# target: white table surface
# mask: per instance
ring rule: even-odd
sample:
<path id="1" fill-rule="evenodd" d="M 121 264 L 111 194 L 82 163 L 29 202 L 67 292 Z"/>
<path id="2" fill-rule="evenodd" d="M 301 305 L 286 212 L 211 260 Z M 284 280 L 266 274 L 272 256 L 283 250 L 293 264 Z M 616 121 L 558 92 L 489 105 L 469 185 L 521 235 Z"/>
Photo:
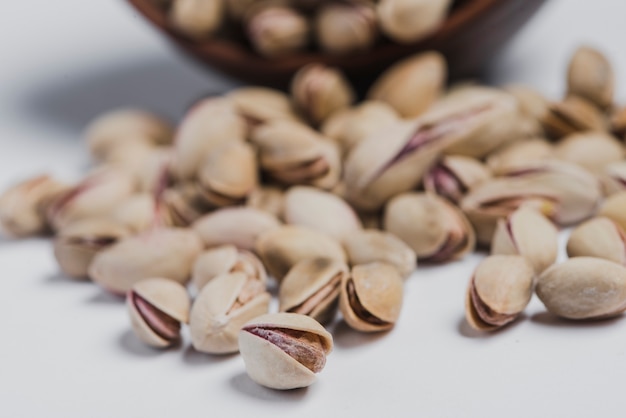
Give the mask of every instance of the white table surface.
<path id="1" fill-rule="evenodd" d="M 359 335 L 339 324 L 335 332 L 336 347 L 317 383 L 308 389 L 283 393 L 261 388 L 248 379 L 238 356 L 214 357 L 192 351 L 188 338 L 178 350 L 156 351 L 145 347 L 132 336 L 123 304 L 92 284 L 69 281 L 58 272 L 48 240 L 32 239 L 14 242 L 0 237 L 0 417 L 185 417 L 264 416 L 317 417 L 325 416 L 516 417 L 620 417 L 626 416 L 626 317 L 587 325 L 559 321 L 546 314 L 540 302 L 534 297 L 522 320 L 494 335 L 479 335 L 464 323 L 463 304 L 466 283 L 480 256 L 442 267 L 421 269 L 407 282 L 405 304 L 397 328 L 385 335 Z M 117 106 L 134 105 L 153 109 L 177 119 L 193 99 L 204 93 L 225 91 L 235 83 L 204 71 L 182 59 L 121 0 L 4 1 L 0 23 L 0 189 L 33 173 L 50 172 L 65 179 L 77 176 L 90 162 L 79 137 L 85 124 L 98 113 Z M 626 3 L 620 0 L 552 0 L 493 65 L 491 76 L 492 83 L 526 82 L 554 97 L 562 95 L 567 58 L 581 42 L 595 44 L 612 57 L 620 77 L 617 96 L 624 102 L 626 83 L 626 56 L 624 52 Z"/>

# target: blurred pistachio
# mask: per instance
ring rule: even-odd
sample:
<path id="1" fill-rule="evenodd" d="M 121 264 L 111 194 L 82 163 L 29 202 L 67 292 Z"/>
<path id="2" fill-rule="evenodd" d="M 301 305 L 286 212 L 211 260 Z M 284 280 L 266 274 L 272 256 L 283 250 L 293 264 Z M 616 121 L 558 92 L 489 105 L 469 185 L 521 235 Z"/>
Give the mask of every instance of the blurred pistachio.
<path id="1" fill-rule="evenodd" d="M 349 82 L 341 72 L 337 69 L 314 63 L 301 68 L 294 76 L 291 83 L 291 93 L 294 101 L 298 109 L 312 122 L 317 125 L 321 123 L 333 113 L 349 106 L 355 101 L 355 94 Z"/>
<path id="2" fill-rule="evenodd" d="M 392 198 L 385 207 L 384 220 L 384 229 L 400 238 L 412 248 L 420 261 L 433 262 L 442 262 L 461 258 L 473 250 L 476 242 L 474 230 L 467 219 L 459 209 L 444 199 L 429 193 L 405 193 Z"/>
<path id="3" fill-rule="evenodd" d="M 603 203 L 599 211 L 598 215 L 607 217 L 618 224 L 622 229 L 626 230 L 626 192 L 621 191 L 608 197 Z"/>
<path id="4" fill-rule="evenodd" d="M 516 98 L 523 122 L 527 127 L 528 131 L 533 132 L 539 135 L 543 134 L 543 128 L 541 122 L 549 110 L 549 101 L 542 94 L 528 86 L 515 84 L 517 85 L 508 85 L 503 89 Z"/>
<path id="5" fill-rule="evenodd" d="M 315 18 L 315 32 L 319 46 L 323 50 L 332 54 L 347 54 L 352 52 L 368 50 L 376 42 L 379 32 L 376 13 L 372 3 L 359 1 L 357 2 L 331 2 L 320 5 Z"/>
<path id="6" fill-rule="evenodd" d="M 437 163 L 432 166 L 424 176 L 423 181 L 425 190 L 431 192 L 446 198 L 452 202 L 458 203 L 469 190 L 492 177 L 490 172 L 486 166 L 478 160 L 470 157 L 448 155 L 450 156 L 443 156 Z"/>
<path id="7" fill-rule="evenodd" d="M 554 158 L 554 148 L 552 144 L 543 138 L 529 138 L 504 145 L 488 155 L 486 162 L 487 166 L 495 176 L 513 171 L 518 167 L 522 167 L 537 162 Z"/>
<path id="8" fill-rule="evenodd" d="M 210 37 L 222 26 L 225 16 L 225 7 L 224 0 L 175 0 L 172 5 L 169 18 L 171 24 L 177 31 L 195 40 L 202 40 Z"/>
<path id="9" fill-rule="evenodd" d="M 146 193 L 141 193 L 130 196 L 118 204 L 111 212 L 109 218 L 114 221 L 126 227 L 134 233 L 140 233 L 156 225 L 169 225 L 171 221 L 169 214 L 161 209 L 157 200 L 153 195 Z"/>
<path id="10" fill-rule="evenodd" d="M 594 173 L 599 173 L 604 170 L 607 165 L 621 161 L 624 157 L 624 149 L 621 143 L 615 138 L 608 133 L 600 132 L 583 132 L 570 135 L 562 139 L 554 148 L 554 156 L 558 159 L 576 164 Z"/>
<path id="11" fill-rule="evenodd" d="M 248 122 L 252 126 L 278 119 L 285 119 L 298 121 L 301 119 L 296 112 L 289 96 L 281 91 L 263 87 L 241 87 L 231 91 L 226 95 L 234 104 L 239 114 L 243 116 Z"/>
<path id="12" fill-rule="evenodd" d="M 561 102 L 554 102 L 549 105 L 549 110 L 542 121 L 545 130 L 548 135 L 553 138 L 558 139 L 576 132 L 589 131 L 607 131 L 607 120 L 600 110 L 591 103 L 581 97 L 575 96 L 568 96 Z"/>
<path id="13" fill-rule="evenodd" d="M 261 185 L 253 190 L 248 197 L 245 206 L 267 212 L 273 215 L 278 219 L 284 219 L 284 212 L 285 198 L 283 190 L 277 187 Z"/>
<path id="14" fill-rule="evenodd" d="M 452 3 L 452 0 L 379 0 L 377 8 L 377 12 L 382 31 L 394 41 L 402 43 L 411 43 L 419 41 L 437 30 L 444 21 L 446 17 L 448 10 Z"/>
<path id="15" fill-rule="evenodd" d="M 613 102 L 615 78 L 614 72 L 610 62 L 600 51 L 587 46 L 578 47 L 569 64 L 567 77 L 568 87 L 568 95 L 575 95 L 586 99 L 593 103 L 600 108 L 607 108 L 611 106 Z"/>
<path id="16" fill-rule="evenodd" d="M 603 190 L 605 195 L 608 196 L 622 191 L 626 191 L 626 161 L 619 161 L 619 162 L 608 164 L 599 175 Z"/>
<path id="17" fill-rule="evenodd" d="M 611 131 L 619 138 L 622 140 L 626 139 L 626 107 L 616 109 L 611 113 L 610 122 Z"/>
<path id="18" fill-rule="evenodd" d="M 442 93 L 447 79 L 447 68 L 445 59 L 439 52 L 426 52 L 405 59 L 395 64 L 384 72 L 376 81 L 368 91 L 367 96 L 368 100 L 377 100 L 385 102 L 392 106 L 401 117 L 408 118 L 417 117 L 426 111 L 439 97 Z"/>
<path id="19" fill-rule="evenodd" d="M 589 220 L 576 227 L 572 232 L 568 240 L 566 249 L 569 257 L 576 257 L 585 256 L 605 259 L 622 265 L 626 265 L 626 233 L 623 228 L 609 218 L 601 216 Z"/>
<path id="20" fill-rule="evenodd" d="M 160 198 L 160 205 L 159 209 L 163 211 L 163 218 L 174 226 L 183 227 L 187 227 L 207 213 L 216 208 L 206 200 L 199 185 L 195 182 L 181 182 L 171 188 L 165 190 Z"/>
<path id="21" fill-rule="evenodd" d="M 265 284 L 267 280 L 267 274 L 263 265 L 259 259 L 252 253 L 248 251 L 238 249 L 233 245 L 224 245 L 226 246 L 215 247 L 205 251 L 198 256 L 195 261 L 192 272 L 192 282 L 198 290 L 201 290 L 205 285 L 216 277 L 228 273 L 241 272 L 248 276 Z"/>
<path id="22" fill-rule="evenodd" d="M 269 2 L 268 4 L 258 3 L 246 12 L 245 24 L 248 37 L 254 48 L 259 53 L 268 57 L 275 57 L 288 54 L 305 48 L 309 42 L 311 28 L 307 17 L 296 10 L 292 8 Z"/>

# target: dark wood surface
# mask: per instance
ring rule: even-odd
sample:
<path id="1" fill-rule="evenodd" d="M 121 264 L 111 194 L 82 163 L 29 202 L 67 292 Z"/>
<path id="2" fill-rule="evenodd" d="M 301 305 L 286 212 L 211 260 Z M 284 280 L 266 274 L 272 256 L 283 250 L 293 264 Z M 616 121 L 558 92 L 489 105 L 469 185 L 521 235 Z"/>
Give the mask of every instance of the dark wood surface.
<path id="1" fill-rule="evenodd" d="M 435 49 L 441 52 L 447 57 L 451 78 L 465 77 L 478 75 L 491 59 L 535 13 L 546 0 L 467 0 L 459 2 L 440 29 L 432 35 L 418 43 L 402 45 L 384 41 L 368 52 L 343 56 L 335 56 L 312 51 L 303 52 L 278 59 L 266 59 L 256 54 L 244 44 L 222 39 L 215 39 L 199 42 L 194 42 L 180 35 L 168 24 L 165 14 L 149 0 L 127 0 L 174 44 L 201 63 L 220 70 L 229 75 L 253 83 L 283 87 L 287 85 L 294 72 L 304 65 L 313 62 L 320 62 L 343 69 L 356 85 L 366 85 L 393 62 L 420 51 Z"/>

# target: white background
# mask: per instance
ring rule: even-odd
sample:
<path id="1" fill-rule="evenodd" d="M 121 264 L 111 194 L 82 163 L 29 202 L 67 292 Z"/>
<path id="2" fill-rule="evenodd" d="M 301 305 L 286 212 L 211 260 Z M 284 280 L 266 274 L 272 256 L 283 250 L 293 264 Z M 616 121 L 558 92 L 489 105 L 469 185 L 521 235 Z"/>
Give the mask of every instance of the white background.
<path id="1" fill-rule="evenodd" d="M 522 320 L 494 335 L 478 335 L 464 323 L 463 306 L 465 286 L 479 256 L 443 267 L 421 269 L 407 282 L 405 303 L 398 327 L 386 335 L 359 335 L 340 323 L 336 330 L 336 347 L 317 383 L 308 389 L 283 393 L 260 388 L 246 377 L 242 360 L 238 356 L 213 357 L 190 350 L 188 338 L 179 349 L 161 352 L 146 348 L 131 334 L 123 303 L 91 284 L 72 282 L 58 273 L 48 241 L 36 239 L 16 242 L 0 239 L 0 417 L 185 417 L 262 416 L 318 417 L 325 416 L 516 417 L 623 417 L 626 413 L 626 318 L 581 324 L 560 321 L 548 315 L 535 297 Z M 203 93 L 226 91 L 233 83 L 196 67 L 169 48 L 123 1 L 85 0 L 45 1 L 3 1 L 0 28 L 0 190 L 19 179 L 42 171 L 71 179 L 87 167 L 89 160 L 79 135 L 90 118 L 107 109 L 125 105 L 140 105 L 178 118 L 188 104 Z M 526 82 L 555 98 L 562 94 L 566 61 L 579 42 L 597 45 L 613 59 L 619 74 L 618 98 L 626 99 L 625 2 L 618 0 L 552 0 L 497 60 L 490 71 L 492 83 Z"/>

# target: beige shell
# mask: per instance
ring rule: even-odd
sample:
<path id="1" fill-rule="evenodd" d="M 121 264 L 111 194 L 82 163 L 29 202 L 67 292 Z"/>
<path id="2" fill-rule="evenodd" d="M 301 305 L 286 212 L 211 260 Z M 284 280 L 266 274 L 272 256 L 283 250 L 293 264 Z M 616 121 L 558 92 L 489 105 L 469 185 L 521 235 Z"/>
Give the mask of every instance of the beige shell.
<path id="1" fill-rule="evenodd" d="M 371 229 L 365 230 L 355 231 L 346 236 L 343 242 L 343 246 L 347 253 L 349 262 L 352 266 L 377 262 L 383 262 L 394 266 L 398 271 L 402 277 L 406 278 L 417 268 L 417 256 L 413 250 L 404 241 L 392 234 L 387 232 Z"/>
<path id="2" fill-rule="evenodd" d="M 166 189 L 161 196 L 160 206 L 163 210 L 160 211 L 165 219 L 174 226 L 183 227 L 188 227 L 208 212 L 215 208 L 207 203 L 204 198 L 199 186 L 195 183 L 188 183 L 182 182 L 177 184 L 172 188 Z"/>
<path id="3" fill-rule="evenodd" d="M 621 192 L 626 190 L 626 161 L 622 161 L 610 164 L 603 168 L 602 172 L 599 174 L 604 194 L 607 196 Z"/>
<path id="4" fill-rule="evenodd" d="M 584 132 L 570 135 L 562 139 L 554 148 L 554 156 L 560 160 L 572 162 L 594 173 L 600 173 L 607 165 L 621 161 L 625 157 L 623 145 L 614 137 L 607 133 L 599 132 Z"/>
<path id="5" fill-rule="evenodd" d="M 106 219 L 97 219 L 91 218 L 73 223 L 60 231 L 54 241 L 53 249 L 55 257 L 63 273 L 72 278 L 81 279 L 87 279 L 89 266 L 97 254 L 125 237 L 129 236 L 130 232 L 128 228 L 116 222 Z"/>
<path id="6" fill-rule="evenodd" d="M 88 273 L 92 280 L 106 289 L 114 293 L 125 293 L 137 282 L 143 279 L 153 277 L 163 277 L 183 284 L 188 281 L 194 260 L 202 250 L 202 242 L 196 233 L 192 230 L 176 228 L 155 228 L 137 236 L 129 237 L 120 241 L 98 254 L 90 265 Z"/>
<path id="7" fill-rule="evenodd" d="M 626 234 L 623 228 L 608 218 L 604 217 L 596 217 L 581 224 L 573 230 L 568 240 L 566 249 L 569 257 L 575 257 L 584 256 L 600 258 L 615 262 L 619 264 L 626 265 Z"/>
<path id="8" fill-rule="evenodd" d="M 187 323 L 189 319 L 190 299 L 185 288 L 179 283 L 164 278 L 149 278 L 136 283 L 128 293 L 126 303 L 133 330 L 140 340 L 151 346 L 161 348 L 168 347 L 180 340 L 180 323 Z"/>
<path id="9" fill-rule="evenodd" d="M 382 31 L 393 40 L 400 43 L 414 43 L 424 38 L 436 30 L 444 21 L 449 8 L 452 4 L 452 0 L 379 0 L 377 8 L 377 12 Z"/>
<path id="10" fill-rule="evenodd" d="M 625 230 L 626 230 L 626 191 L 622 192 L 616 193 L 607 198 L 603 203 L 598 213 L 598 215 L 607 217 L 613 221 Z"/>
<path id="11" fill-rule="evenodd" d="M 395 64 L 384 72 L 376 81 L 367 93 L 367 99 L 389 103 L 403 118 L 411 118 L 416 117 L 425 112 L 439 97 L 442 93 L 447 79 L 447 68 L 445 59 L 439 52 L 425 52 L 408 58 Z"/>
<path id="12" fill-rule="evenodd" d="M 339 242 L 329 236 L 306 227 L 296 226 L 283 226 L 260 235 L 255 245 L 255 250 L 260 256 L 269 273 L 279 282 L 295 264 L 304 259 L 321 257 L 336 260 L 343 263 L 347 261 L 346 255 Z"/>
<path id="13" fill-rule="evenodd" d="M 279 293 L 279 311 L 297 313 L 311 316 L 319 322 L 323 324 L 331 321 L 337 309 L 341 282 L 344 275 L 348 275 L 348 268 L 346 264 L 327 258 L 314 258 L 300 261 L 291 268 L 280 284 Z"/>
<path id="14" fill-rule="evenodd" d="M 266 232 L 279 228 L 281 224 L 276 218 L 269 213 L 252 208 L 242 207 L 226 208 L 213 212 L 202 217 L 193 224 L 193 228 L 203 240 L 206 247 L 210 247 L 231 244 L 241 249 L 248 250 L 252 250 L 258 237 Z"/>
<path id="15" fill-rule="evenodd" d="M 256 279 L 263 283 L 267 281 L 267 274 L 263 265 L 259 259 L 251 252 L 243 250 L 238 250 L 234 245 L 224 245 L 226 246 L 217 247 L 210 249 L 200 254 L 195 261 L 192 272 L 192 282 L 198 290 L 201 290 L 205 285 L 216 277 L 231 272 L 242 272 L 248 276 Z"/>
<path id="16" fill-rule="evenodd" d="M 289 189 L 285 195 L 285 219 L 288 224 L 305 226 L 328 235 L 340 241 L 351 232 L 362 228 L 361 222 L 352 208 L 342 199 L 330 193 L 312 187 L 298 186 Z"/>
<path id="17" fill-rule="evenodd" d="M 368 50 L 377 39 L 379 32 L 377 24 L 377 17 L 372 4 L 365 2 L 355 2 L 353 3 L 332 3 L 322 4 L 318 10 L 315 19 L 315 32 L 318 44 L 322 50 L 332 54 L 345 54 Z"/>
<path id="18" fill-rule="evenodd" d="M 468 323 L 474 328 L 481 331 L 493 331 L 515 320 L 528 304 L 533 294 L 534 270 L 524 257 L 515 255 L 492 255 L 483 260 L 479 265 L 471 278 L 466 295 L 465 313 Z"/>
<path id="19" fill-rule="evenodd" d="M 602 259 L 587 257 L 575 257 L 554 266 L 544 272 L 537 281 L 536 292 L 539 298 L 550 312 L 558 316 L 570 319 L 581 319 L 602 318 L 615 316 L 626 310 L 626 268 L 616 263 Z"/>
<path id="20" fill-rule="evenodd" d="M 593 131 L 606 131 L 608 122 L 600 110 L 591 103 L 581 97 L 575 96 L 568 96 L 561 102 L 550 103 L 549 111 L 541 121 L 547 134 L 551 137 L 558 139 L 576 132 Z"/>
<path id="21" fill-rule="evenodd" d="M 489 154 L 486 160 L 487 166 L 495 176 L 509 172 L 519 167 L 523 167 L 529 164 L 553 158 L 554 154 L 554 148 L 552 144 L 543 138 L 531 138 L 513 142 L 502 147 Z"/>
<path id="22" fill-rule="evenodd" d="M 549 100 L 539 92 L 529 86 L 520 84 L 514 84 L 503 87 L 505 88 L 503 89 L 515 97 L 518 103 L 523 123 L 527 124 L 530 131 L 534 131 L 536 134 L 540 135 L 544 134 L 541 122 L 549 110 Z"/>
<path id="23" fill-rule="evenodd" d="M 210 1 L 202 0 L 177 0 L 171 3 L 173 4 L 169 13 L 169 22 L 177 31 L 192 39 L 201 40 L 211 37 L 220 27 L 223 23 L 225 11 L 225 5 L 223 0 L 214 0 Z"/>
<path id="24" fill-rule="evenodd" d="M 250 7 L 246 13 L 246 29 L 251 43 L 256 51 L 262 55 L 273 58 L 286 55 L 305 48 L 309 41 L 310 25 L 306 17 L 293 8 L 283 6 L 279 3 L 265 2 L 256 2 L 257 4 Z"/>
<path id="25" fill-rule="evenodd" d="M 543 215 L 534 209 L 521 207 L 504 219 L 499 219 L 492 242 L 491 254 L 516 255 L 521 255 L 532 265 L 535 272 L 539 274 L 556 262 L 558 254 L 558 229 Z"/>
<path id="26" fill-rule="evenodd" d="M 432 166 L 424 176 L 423 183 L 426 191 L 436 194 L 446 198 L 452 202 L 458 203 L 466 192 L 492 177 L 488 168 L 478 160 L 470 157 L 449 155 L 443 157 L 438 163 Z"/>
<path id="27" fill-rule="evenodd" d="M 190 329 L 193 346 L 196 350 L 213 354 L 224 354 L 237 352 L 239 349 L 237 340 L 239 331 L 244 323 L 269 311 L 270 294 L 265 291 L 265 286 L 260 282 L 240 272 L 220 275 L 203 287 L 192 307 L 190 317 Z"/>
<path id="28" fill-rule="evenodd" d="M 263 186 L 258 187 L 251 192 L 246 202 L 246 206 L 252 208 L 267 212 L 272 215 L 281 220 L 284 219 L 284 193 L 279 187 L 267 186 L 263 185 Z"/>
<path id="29" fill-rule="evenodd" d="M 167 224 L 168 218 L 158 211 L 157 203 L 155 197 L 148 193 L 142 193 L 133 195 L 118 204 L 110 214 L 110 218 L 114 221 L 119 223 L 125 226 L 135 233 L 139 233 L 144 231 L 155 224 L 160 222 Z"/>
<path id="30" fill-rule="evenodd" d="M 261 385 L 275 389 L 286 390 L 309 386 L 316 380 L 316 372 L 320 372 L 326 361 L 326 357 L 333 349 L 333 340 L 331 334 L 324 329 L 321 325 L 309 316 L 291 313 L 279 313 L 259 316 L 246 324 L 239 333 L 239 344 L 242 357 L 245 363 L 247 373 L 253 381 Z M 315 362 L 314 372 L 302 362 Z M 301 354 L 301 358 L 297 358 L 297 354 Z"/>
<path id="31" fill-rule="evenodd" d="M 198 177 L 201 186 L 207 191 L 236 201 L 245 199 L 252 191 L 256 186 L 258 182 L 258 170 L 256 156 L 253 149 L 249 144 L 237 141 L 222 145 L 211 152 L 201 166 Z"/>
<path id="32" fill-rule="evenodd" d="M 461 258 L 474 249 L 476 241 L 473 229 L 466 217 L 458 208 L 445 200 L 433 194 L 427 193 L 405 193 L 392 198 L 385 208 L 384 219 L 384 229 L 400 238 L 414 250 L 420 260 L 435 262 L 441 262 Z"/>
<path id="33" fill-rule="evenodd" d="M 297 114 L 289 96 L 281 91 L 265 87 L 249 86 L 234 89 L 226 95 L 234 104 L 238 112 L 251 124 L 264 123 L 277 119 L 300 120 L 299 114 Z"/>
<path id="34" fill-rule="evenodd" d="M 613 69 L 608 59 L 599 51 L 587 46 L 580 46 L 570 60 L 567 77 L 568 87 L 568 94 L 582 97 L 590 101 L 601 108 L 607 108 L 613 104 L 615 77 Z"/>

